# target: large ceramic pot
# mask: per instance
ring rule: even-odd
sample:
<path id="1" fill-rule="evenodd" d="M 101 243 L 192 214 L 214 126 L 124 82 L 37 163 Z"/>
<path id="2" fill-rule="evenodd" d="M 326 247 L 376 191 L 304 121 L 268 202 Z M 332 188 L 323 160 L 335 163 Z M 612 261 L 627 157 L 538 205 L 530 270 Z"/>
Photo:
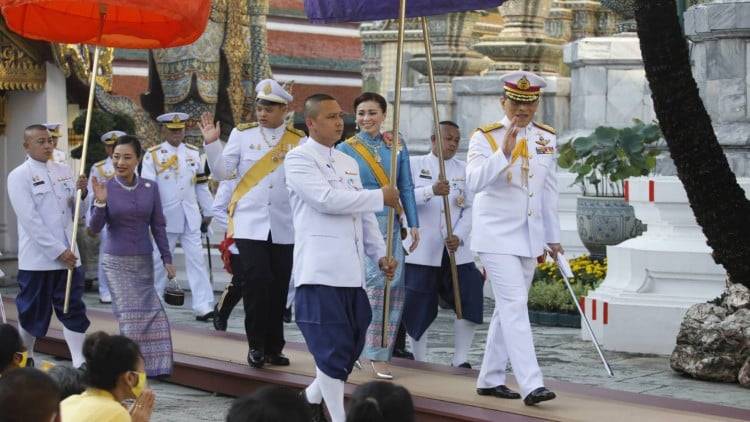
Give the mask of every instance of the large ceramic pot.
<path id="1" fill-rule="evenodd" d="M 646 225 L 636 218 L 633 207 L 622 198 L 580 196 L 577 201 L 577 227 L 579 236 L 583 244 L 590 252 L 592 259 L 600 260 L 606 257 L 606 246 L 616 245 L 626 240 L 641 235 L 646 229 Z"/>

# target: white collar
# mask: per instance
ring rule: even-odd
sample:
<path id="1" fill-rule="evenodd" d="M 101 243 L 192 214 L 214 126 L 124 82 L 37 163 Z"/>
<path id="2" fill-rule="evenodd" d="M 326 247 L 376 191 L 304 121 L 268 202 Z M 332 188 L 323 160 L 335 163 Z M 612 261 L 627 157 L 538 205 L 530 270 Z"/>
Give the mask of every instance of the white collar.
<path id="1" fill-rule="evenodd" d="M 313 138 L 308 136 L 308 142 L 305 142 L 319 154 L 324 157 L 329 158 L 333 158 L 333 153 L 334 155 L 335 148 L 324 145 L 320 143 Z"/>
<path id="2" fill-rule="evenodd" d="M 41 170 L 42 169 L 47 170 L 49 161 L 44 162 L 38 161 L 28 156 L 27 162 L 29 166 L 37 170 Z"/>
<path id="3" fill-rule="evenodd" d="M 172 146 L 169 142 L 165 141 L 164 140 L 163 146 L 169 151 L 177 152 L 183 144 L 183 142 L 182 142 L 176 147 Z"/>

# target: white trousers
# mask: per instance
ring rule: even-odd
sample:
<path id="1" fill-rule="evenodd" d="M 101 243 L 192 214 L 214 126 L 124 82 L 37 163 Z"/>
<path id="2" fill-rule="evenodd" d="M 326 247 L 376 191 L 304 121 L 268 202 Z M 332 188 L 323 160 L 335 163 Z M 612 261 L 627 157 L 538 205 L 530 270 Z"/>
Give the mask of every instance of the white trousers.
<path id="1" fill-rule="evenodd" d="M 167 233 L 170 252 L 174 255 L 174 253 L 178 239 L 184 252 L 188 282 L 192 295 L 192 307 L 195 314 L 199 316 L 207 314 L 213 310 L 214 295 L 207 270 L 207 264 L 204 258 L 200 231 L 177 233 Z M 161 299 L 167 282 L 166 271 L 162 262 L 159 250 L 154 243 L 154 271 L 155 287 Z"/>
<path id="2" fill-rule="evenodd" d="M 484 357 L 477 383 L 477 388 L 490 388 L 505 384 L 507 363 L 510 359 L 514 375 L 524 397 L 537 388 L 544 386 L 541 372 L 536 357 L 527 309 L 528 295 L 536 264 L 536 259 L 509 255 L 480 253 L 479 257 L 487 272 L 495 299 L 495 307 L 489 329 Z"/>

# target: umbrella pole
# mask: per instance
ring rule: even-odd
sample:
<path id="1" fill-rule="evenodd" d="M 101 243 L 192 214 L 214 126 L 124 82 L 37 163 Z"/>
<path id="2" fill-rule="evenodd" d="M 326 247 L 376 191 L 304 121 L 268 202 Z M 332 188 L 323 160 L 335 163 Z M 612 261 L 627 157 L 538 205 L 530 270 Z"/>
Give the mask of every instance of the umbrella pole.
<path id="1" fill-rule="evenodd" d="M 440 125 L 440 121 L 437 100 L 437 96 L 432 59 L 431 45 L 427 17 L 421 17 L 421 22 L 428 74 L 427 73 L 431 95 L 433 116 L 438 153 L 439 165 L 439 181 L 446 181 L 445 161 L 443 154 L 443 140 Z M 462 307 L 460 290 L 455 256 L 455 252 L 449 251 L 449 259 L 454 300 L 454 308 L 456 313 L 457 319 L 462 319 Z M 453 237 L 453 230 L 449 197 L 443 195 L 443 206 L 446 228 L 447 238 Z"/>
<path id="2" fill-rule="evenodd" d="M 99 51 L 99 47 L 95 45 L 93 61 L 93 66 L 91 73 L 88 101 L 81 157 L 81 163 L 79 171 L 79 177 L 84 175 L 88 149 L 88 141 L 89 137 L 94 97 L 95 96 L 96 76 L 98 68 Z M 75 253 L 76 245 L 82 198 L 82 191 L 77 188 L 76 195 L 70 251 Z M 68 269 L 63 313 L 68 313 L 71 288 L 74 269 Z"/>
<path id="3" fill-rule="evenodd" d="M 406 0 L 400 0 L 396 71 L 395 86 L 393 136 L 393 142 L 391 147 L 390 168 L 390 174 L 389 181 L 391 186 L 395 186 L 397 178 L 397 159 L 399 150 L 400 138 L 399 133 L 402 78 L 402 70 L 404 58 L 404 43 L 406 11 Z M 390 311 L 390 294 L 392 280 L 386 277 L 385 282 L 383 319 L 381 344 L 383 348 L 388 348 L 388 334 Z M 389 260 L 393 257 L 393 232 L 395 219 L 396 217 L 394 208 L 389 208 L 388 213 L 386 241 L 386 255 Z"/>

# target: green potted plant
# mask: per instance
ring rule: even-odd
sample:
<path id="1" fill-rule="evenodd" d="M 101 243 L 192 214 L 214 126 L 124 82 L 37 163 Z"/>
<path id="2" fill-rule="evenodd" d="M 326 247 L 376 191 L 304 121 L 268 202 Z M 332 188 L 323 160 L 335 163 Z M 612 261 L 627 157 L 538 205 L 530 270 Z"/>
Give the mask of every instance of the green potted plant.
<path id="1" fill-rule="evenodd" d="M 646 124 L 635 118 L 633 126 L 621 128 L 599 126 L 591 135 L 576 138 L 559 147 L 558 165 L 576 175 L 574 183 L 580 185 L 582 193 L 577 202 L 577 227 L 580 238 L 595 260 L 606 257 L 606 246 L 618 244 L 625 240 L 640 235 L 646 227 L 636 218 L 632 207 L 624 200 L 624 181 L 630 177 L 646 176 L 654 169 L 659 150 L 647 147 L 658 141 L 662 136 L 657 124 Z"/>

